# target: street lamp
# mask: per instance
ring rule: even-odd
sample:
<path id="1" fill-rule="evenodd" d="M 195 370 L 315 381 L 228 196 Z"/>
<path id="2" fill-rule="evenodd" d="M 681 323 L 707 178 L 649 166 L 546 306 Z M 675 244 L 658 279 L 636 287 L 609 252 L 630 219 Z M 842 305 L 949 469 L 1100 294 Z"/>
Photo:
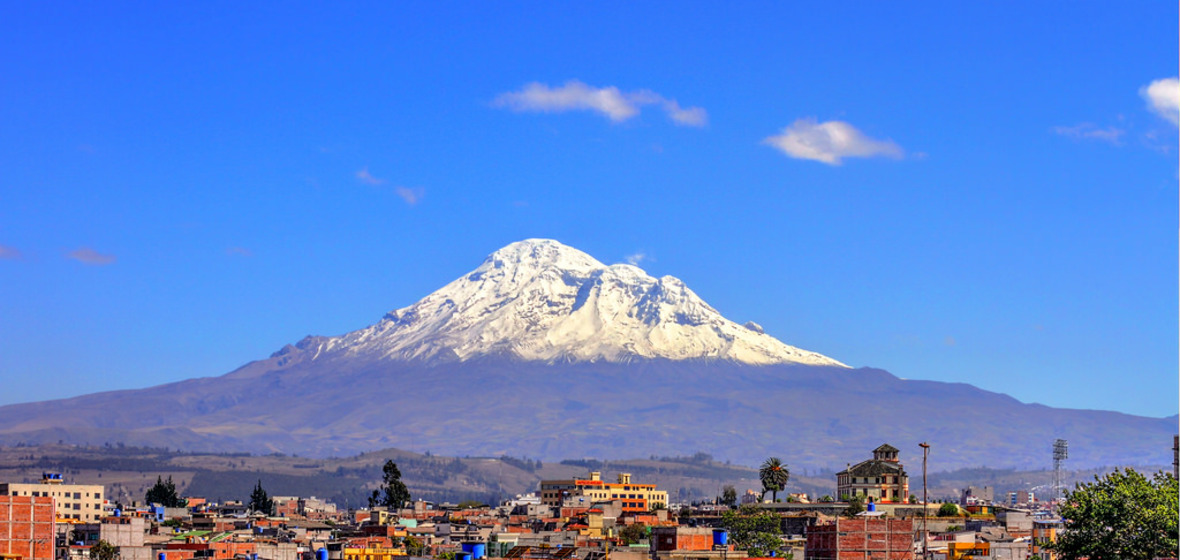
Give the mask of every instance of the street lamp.
<path id="1" fill-rule="evenodd" d="M 923 442 L 918 445 L 922 448 L 923 458 L 923 469 L 922 473 L 923 479 L 923 510 L 922 537 L 923 559 L 928 558 L 928 544 L 927 523 L 928 511 L 927 488 L 927 463 L 930 446 L 927 442 Z"/>

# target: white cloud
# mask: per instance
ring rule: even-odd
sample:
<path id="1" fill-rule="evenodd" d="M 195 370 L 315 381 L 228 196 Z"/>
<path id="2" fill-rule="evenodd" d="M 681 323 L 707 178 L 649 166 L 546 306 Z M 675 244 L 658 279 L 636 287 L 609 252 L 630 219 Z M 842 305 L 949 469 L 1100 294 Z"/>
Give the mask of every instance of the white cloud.
<path id="1" fill-rule="evenodd" d="M 828 121 L 820 124 L 813 118 L 797 119 L 779 135 L 767 137 L 763 142 L 776 148 L 793 158 L 814 160 L 833 165 L 840 165 L 842 158 L 855 157 L 873 157 L 878 156 L 900 158 L 905 154 L 902 148 L 890 140 L 875 140 L 866 136 L 850 124 L 842 121 Z"/>
<path id="2" fill-rule="evenodd" d="M 637 266 L 647 258 L 646 254 L 642 252 L 638 252 L 626 256 L 625 259 L 628 264 L 635 266 Z"/>
<path id="3" fill-rule="evenodd" d="M 1126 133 L 1126 130 L 1111 126 L 1104 128 L 1099 128 L 1095 125 L 1091 123 L 1085 122 L 1072 127 L 1058 126 L 1053 128 L 1054 132 L 1060 135 L 1078 139 L 1092 139 L 1099 140 L 1115 144 L 1120 144 L 1122 136 Z"/>
<path id="4" fill-rule="evenodd" d="M 115 255 L 103 254 L 99 253 L 91 248 L 87 247 L 83 247 L 67 253 L 66 257 L 88 265 L 103 266 L 113 264 L 116 260 Z"/>
<path id="5" fill-rule="evenodd" d="M 1150 84 L 1140 89 L 1140 95 L 1148 101 L 1149 109 L 1176 125 L 1180 125 L 1180 78 L 1166 78 L 1154 81 Z"/>
<path id="6" fill-rule="evenodd" d="M 386 180 L 378 178 L 372 175 L 366 167 L 356 172 L 355 177 L 363 183 L 376 186 L 384 184 Z"/>
<path id="7" fill-rule="evenodd" d="M 394 192 L 408 204 L 412 206 L 417 204 L 424 197 L 424 190 L 421 188 L 410 188 L 402 186 L 396 186 Z"/>
<path id="8" fill-rule="evenodd" d="M 576 80 L 572 80 L 557 88 L 536 82 L 530 83 L 520 90 L 501 94 L 491 103 L 496 107 L 505 108 L 518 112 L 549 112 L 588 111 L 597 112 L 615 122 L 622 122 L 637 116 L 644 106 L 658 106 L 664 110 L 672 121 L 679 125 L 700 127 L 707 124 L 707 113 L 703 108 L 697 107 L 682 108 L 677 101 L 648 90 L 642 90 L 626 93 L 613 86 L 599 88 L 593 87 Z"/>

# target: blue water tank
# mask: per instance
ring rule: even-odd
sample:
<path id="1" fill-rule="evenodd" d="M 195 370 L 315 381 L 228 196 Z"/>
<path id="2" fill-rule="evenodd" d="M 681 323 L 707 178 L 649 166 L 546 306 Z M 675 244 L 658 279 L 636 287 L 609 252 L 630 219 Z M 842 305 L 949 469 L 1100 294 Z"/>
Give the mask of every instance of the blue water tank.
<path id="1" fill-rule="evenodd" d="M 727 530 L 721 529 L 713 529 L 713 544 L 715 545 L 728 546 L 728 534 Z"/>
<path id="2" fill-rule="evenodd" d="M 867 511 L 870 512 L 876 512 L 876 505 L 875 503 L 870 501 L 867 505 Z"/>
<path id="3" fill-rule="evenodd" d="M 328 551 L 324 548 L 319 548 L 316 552 L 316 556 L 317 560 L 328 560 Z"/>
<path id="4" fill-rule="evenodd" d="M 121 510 L 117 509 L 113 510 L 113 515 L 116 517 L 120 517 L 121 515 Z"/>
<path id="5" fill-rule="evenodd" d="M 164 552 L 160 552 L 159 554 L 158 552 L 158 560 L 166 560 L 166 555 Z"/>
<path id="6" fill-rule="evenodd" d="M 468 552 L 460 552 L 455 554 L 455 560 L 472 560 L 472 555 Z"/>
<path id="7" fill-rule="evenodd" d="M 479 560 L 486 557 L 486 544 L 481 542 L 475 542 L 471 543 L 462 543 L 462 552 L 470 554 L 473 560 Z"/>

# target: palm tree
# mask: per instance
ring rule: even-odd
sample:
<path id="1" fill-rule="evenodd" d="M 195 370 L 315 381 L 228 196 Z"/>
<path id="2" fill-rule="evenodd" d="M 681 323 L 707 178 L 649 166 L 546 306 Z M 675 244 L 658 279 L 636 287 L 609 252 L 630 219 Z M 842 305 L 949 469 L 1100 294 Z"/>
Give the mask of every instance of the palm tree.
<path id="1" fill-rule="evenodd" d="M 759 473 L 760 478 L 763 488 L 763 496 L 768 491 L 772 492 L 772 500 L 777 501 L 777 492 L 784 489 L 789 479 L 790 475 L 787 467 L 778 457 L 770 457 L 764 461 L 760 468 Z"/>

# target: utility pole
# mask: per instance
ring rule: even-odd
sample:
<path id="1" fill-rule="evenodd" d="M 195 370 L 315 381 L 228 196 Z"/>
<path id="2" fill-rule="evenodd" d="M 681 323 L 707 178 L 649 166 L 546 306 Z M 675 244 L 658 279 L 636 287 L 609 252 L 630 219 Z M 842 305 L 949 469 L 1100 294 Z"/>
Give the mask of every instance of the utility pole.
<path id="1" fill-rule="evenodd" d="M 927 463 L 930 446 L 928 443 L 924 442 L 918 445 L 922 448 L 923 456 L 923 467 L 922 471 L 923 481 L 923 509 L 922 532 L 922 548 L 923 560 L 928 559 L 928 539 L 927 526 L 928 510 L 927 487 Z"/>

